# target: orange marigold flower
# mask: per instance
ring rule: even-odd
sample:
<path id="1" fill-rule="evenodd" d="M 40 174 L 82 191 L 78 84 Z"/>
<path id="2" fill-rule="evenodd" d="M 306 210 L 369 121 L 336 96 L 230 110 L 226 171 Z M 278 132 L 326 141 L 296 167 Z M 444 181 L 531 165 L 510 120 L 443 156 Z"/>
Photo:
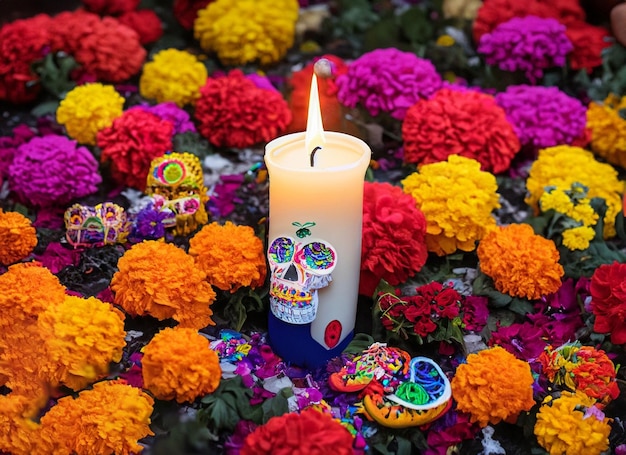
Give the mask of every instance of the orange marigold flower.
<path id="1" fill-rule="evenodd" d="M 248 286 L 255 288 L 263 285 L 266 275 L 266 264 L 263 243 L 255 234 L 253 229 L 248 226 L 238 226 L 229 221 L 222 225 L 214 222 L 205 226 L 191 239 L 189 252 L 194 258 L 199 267 L 206 273 L 209 282 L 220 289 L 234 292 L 241 287 Z"/>
<path id="2" fill-rule="evenodd" d="M 489 233 L 482 239 L 477 249 L 480 268 L 485 274 L 492 278 L 498 291 L 514 296 L 525 297 L 532 300 L 557 291 L 561 285 L 561 279 L 564 274 L 564 269 L 559 263 L 560 255 L 553 241 L 535 234 L 532 227 L 526 224 L 513 224 L 505 227 L 500 226 Z"/>
<path id="3" fill-rule="evenodd" d="M 199 329 L 215 323 L 210 319 L 213 313 L 210 307 L 217 295 L 206 281 L 206 274 L 196 266 L 192 257 L 174 245 L 157 241 L 144 241 L 127 250 L 118 262 L 118 270 L 111 280 L 111 288 L 115 295 L 115 303 L 121 306 L 129 314 L 133 316 L 150 315 L 160 320 L 172 318 L 179 322 L 179 326 Z"/>
<path id="4" fill-rule="evenodd" d="M 404 192 L 413 195 L 418 207 L 423 212 L 427 223 L 426 242 L 428 250 L 440 256 L 453 253 L 458 249 L 465 251 L 474 251 L 477 242 L 497 223 L 491 212 L 500 206 L 495 175 L 480 169 L 480 163 L 476 160 L 451 154 L 446 161 L 423 165 L 415 172 L 402 181 Z"/>
<path id="5" fill-rule="evenodd" d="M 66 296 L 63 303 L 47 310 L 39 316 L 37 323 L 45 344 L 49 364 L 43 368 L 52 384 L 63 384 L 74 390 L 79 390 L 108 374 L 110 362 L 120 362 L 125 344 L 124 316 L 112 306 L 94 297 L 85 299 L 73 296 Z"/>
<path id="6" fill-rule="evenodd" d="M 137 441 L 153 433 L 150 429 L 150 419 L 153 409 L 153 399 L 140 389 L 125 384 L 112 382 L 101 382 L 94 385 L 93 389 L 83 391 L 75 398 L 68 396 L 60 399 L 41 419 L 40 437 L 43 448 L 42 453 L 53 454 L 66 454 L 70 453 L 87 454 L 127 455 L 140 452 L 144 449 Z"/>
<path id="7" fill-rule="evenodd" d="M 594 152 L 611 164 L 626 167 L 626 121 L 619 113 L 626 108 L 626 97 L 620 98 L 614 95 L 610 95 L 605 99 L 603 104 L 595 102 L 590 102 L 587 114 L 587 127 L 590 128 L 592 136 L 591 145 Z"/>
<path id="8" fill-rule="evenodd" d="M 222 374 L 218 356 L 210 347 L 209 340 L 193 329 L 177 328 L 166 328 L 155 335 L 149 343 L 143 348 L 142 371 L 144 385 L 157 399 L 170 400 L 174 399 L 179 403 L 194 401 L 198 397 L 211 393 L 216 390 L 219 385 Z"/>
<path id="9" fill-rule="evenodd" d="M 34 453 L 38 438 L 37 433 L 39 426 L 33 419 L 38 409 L 29 398 L 12 393 L 5 396 L 0 395 L 0 430 L 0 453 L 8 453 L 14 455 L 30 455 Z"/>
<path id="10" fill-rule="evenodd" d="M 36 230 L 32 225 L 30 220 L 18 212 L 5 212 L 0 208 L 0 263 L 8 265 L 26 258 L 33 250 L 37 244 Z"/>
<path id="11" fill-rule="evenodd" d="M 615 236 L 615 217 L 622 209 L 622 196 L 624 192 L 624 182 L 619 180 L 617 171 L 609 164 L 597 161 L 592 153 L 579 147 L 561 145 L 540 150 L 537 159 L 532 164 L 526 184 L 528 192 L 525 202 L 535 209 L 535 214 L 539 213 L 538 203 L 547 186 L 552 186 L 562 190 L 567 190 L 576 182 L 589 188 L 587 198 L 599 197 L 604 199 L 608 207 L 604 220 L 604 237 L 609 238 Z"/>
<path id="12" fill-rule="evenodd" d="M 562 392 L 560 397 L 555 399 L 550 396 L 546 397 L 537 415 L 537 419 L 534 430 L 538 443 L 552 455 L 564 455 L 597 454 L 603 453 L 610 447 L 608 438 L 611 428 L 608 420 L 604 415 L 594 404 L 594 400 L 581 392 Z"/>
<path id="13" fill-rule="evenodd" d="M 532 385 L 534 380 L 528 363 L 518 359 L 501 347 L 498 346 L 468 355 L 466 363 L 459 366 L 451 383 L 453 396 L 457 403 L 458 409 L 469 414 L 471 422 L 478 422 L 481 427 L 491 424 L 496 424 L 503 420 L 508 422 L 515 421 L 520 412 L 529 410 L 534 405 Z"/>

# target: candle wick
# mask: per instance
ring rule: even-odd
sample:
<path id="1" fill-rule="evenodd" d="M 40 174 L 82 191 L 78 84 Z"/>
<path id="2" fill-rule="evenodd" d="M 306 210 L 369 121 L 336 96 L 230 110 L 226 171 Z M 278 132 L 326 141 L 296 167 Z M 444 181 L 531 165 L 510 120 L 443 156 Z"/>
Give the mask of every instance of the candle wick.
<path id="1" fill-rule="evenodd" d="M 318 146 L 314 148 L 310 155 L 310 166 L 313 167 L 314 167 L 314 160 L 315 154 L 317 151 L 322 149 L 322 147 Z"/>

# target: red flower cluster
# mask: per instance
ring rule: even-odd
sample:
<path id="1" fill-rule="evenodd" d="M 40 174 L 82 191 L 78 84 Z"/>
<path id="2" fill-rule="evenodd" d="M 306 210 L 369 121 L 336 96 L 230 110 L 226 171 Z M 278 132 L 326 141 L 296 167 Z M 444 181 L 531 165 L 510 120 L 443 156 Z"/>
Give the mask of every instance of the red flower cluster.
<path id="1" fill-rule="evenodd" d="M 359 294 L 371 296 L 381 279 L 385 280 L 393 286 L 400 284 L 419 271 L 426 262 L 428 253 L 425 241 L 426 227 L 425 217 L 416 205 L 413 197 L 403 192 L 401 188 L 385 183 L 374 183 L 366 182 L 364 191 L 362 249 Z"/>
<path id="2" fill-rule="evenodd" d="M 386 293 L 379 296 L 378 304 L 382 312 L 381 321 L 384 327 L 389 331 L 397 332 L 406 339 L 409 334 L 408 329 L 420 337 L 424 337 L 434 332 L 438 327 L 437 323 L 444 320 L 451 321 L 460 314 L 462 296 L 454 289 L 437 282 L 433 282 L 416 288 L 416 294 L 411 296 L 403 296 L 399 290 L 395 290 L 397 295 Z"/>
<path id="3" fill-rule="evenodd" d="M 585 22 L 586 16 L 578 0 L 557 0 L 553 1 L 539 0 L 530 0 L 522 2 L 514 0 L 485 0 L 479 10 L 473 26 L 473 36 L 477 43 L 482 35 L 490 32 L 499 25 L 515 17 L 523 17 L 531 15 L 543 18 L 554 18 L 567 27 L 566 35 L 575 47 L 569 55 L 570 66 L 575 70 L 584 68 L 589 71 L 602 63 L 601 58 L 601 50 L 611 44 L 603 39 L 610 35 L 605 28 L 591 25 Z"/>
<path id="4" fill-rule="evenodd" d="M 214 0 L 174 0 L 173 13 L 176 19 L 185 29 L 190 30 L 192 29 L 199 10 L 203 9 Z"/>
<path id="5" fill-rule="evenodd" d="M 111 126 L 99 132 L 97 138 L 97 144 L 102 150 L 101 158 L 103 162 L 111 160 L 112 176 L 117 183 L 143 190 L 145 189 L 147 175 L 150 169 L 151 162 L 154 158 L 162 156 L 172 148 L 173 123 L 143 110 L 134 109 L 125 111 L 122 116 L 117 118 Z"/>
<path id="6" fill-rule="evenodd" d="M 591 303 L 591 308 L 595 317 L 594 330 L 599 333 L 611 333 L 611 342 L 615 344 L 626 344 L 626 264 L 614 262 L 615 263 L 602 265 L 596 269 L 591 279 L 590 290 L 592 298 Z"/>
<path id="7" fill-rule="evenodd" d="M 126 12 L 118 17 L 119 22 L 127 26 L 135 31 L 139 35 L 140 43 L 144 45 L 152 43 L 158 40 L 163 35 L 163 28 L 161 20 L 153 10 L 145 9 Z"/>
<path id="8" fill-rule="evenodd" d="M 81 0 L 87 10 L 102 15 L 107 15 L 116 16 L 134 10 L 139 6 L 140 0 Z"/>
<path id="9" fill-rule="evenodd" d="M 233 70 L 226 76 L 208 79 L 205 85 L 200 90 L 201 95 L 196 104 L 195 115 L 198 122 L 198 131 L 215 146 L 226 147 L 243 148 L 272 140 L 284 131 L 291 120 L 291 113 L 286 102 L 280 92 L 257 87 L 252 81 L 245 77 L 241 70 Z"/>
<path id="10" fill-rule="evenodd" d="M 507 121 L 505 111 L 496 102 L 493 96 L 473 91 L 457 91 L 449 89 L 441 89 L 429 100 L 421 100 L 408 109 L 402 128 L 404 143 L 404 160 L 409 163 L 423 164 L 446 161 L 449 156 L 455 154 L 474 159 L 481 163 L 482 170 L 497 173 L 507 171 L 513 158 L 520 148 L 520 143 L 511 124 Z"/>
<path id="11" fill-rule="evenodd" d="M 49 25 L 52 20 L 49 16 L 41 14 L 28 19 L 20 20 L 5 25 L 0 28 L 0 100 L 5 100 L 15 103 L 24 103 L 34 100 L 40 92 L 39 77 L 31 70 L 31 63 L 44 57 L 49 43 Z"/>
<path id="12" fill-rule="evenodd" d="M 246 437 L 240 455 L 290 455 L 297 453 L 315 455 L 325 455 L 331 453 L 335 455 L 353 455 L 353 438 L 347 429 L 329 415 L 310 408 L 299 413 L 290 413 L 271 418 L 266 424 L 258 427 Z"/>

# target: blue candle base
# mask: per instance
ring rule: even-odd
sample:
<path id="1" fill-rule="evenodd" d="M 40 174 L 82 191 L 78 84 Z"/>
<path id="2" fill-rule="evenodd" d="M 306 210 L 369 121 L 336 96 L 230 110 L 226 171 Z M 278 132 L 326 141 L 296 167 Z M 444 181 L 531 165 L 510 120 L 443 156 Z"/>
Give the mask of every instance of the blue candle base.
<path id="1" fill-rule="evenodd" d="M 351 331 L 342 342 L 332 349 L 328 350 L 313 339 L 310 332 L 311 328 L 311 324 L 298 325 L 294 324 L 290 324 L 278 319 L 270 311 L 268 323 L 268 332 L 269 342 L 274 352 L 282 358 L 285 362 L 305 368 L 314 369 L 322 366 L 329 360 L 340 355 L 350 342 L 354 335 L 354 331 Z"/>

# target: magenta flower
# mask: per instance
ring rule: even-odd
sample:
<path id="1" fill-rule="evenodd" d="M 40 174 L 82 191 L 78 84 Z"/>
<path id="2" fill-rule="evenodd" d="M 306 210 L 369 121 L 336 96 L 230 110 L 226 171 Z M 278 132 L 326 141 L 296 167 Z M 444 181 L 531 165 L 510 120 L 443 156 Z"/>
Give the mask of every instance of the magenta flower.
<path id="1" fill-rule="evenodd" d="M 97 191 L 97 186 L 102 180 L 98 172 L 98 164 L 96 160 L 86 147 L 78 146 L 77 142 L 60 135 L 49 135 L 42 137 L 35 137 L 18 148 L 9 170 L 10 190 L 15 193 L 22 202 L 35 207 L 54 206 L 65 206 L 75 199 L 92 194 Z"/>
<path id="2" fill-rule="evenodd" d="M 442 80 L 432 63 L 409 52 L 405 52 L 392 48 L 375 50 L 364 54 L 349 65 L 347 73 L 337 77 L 336 82 L 339 90 L 337 95 L 340 102 L 344 105 L 353 108 L 361 103 L 371 115 L 377 115 L 382 112 L 389 113 L 393 118 L 401 120 L 405 117 L 407 109 L 421 99 L 430 98 L 442 85 Z"/>
<path id="3" fill-rule="evenodd" d="M 463 322 L 466 330 L 480 332 L 487 323 L 489 314 L 488 305 L 488 298 L 483 296 L 472 296 L 465 296 L 462 301 Z"/>
<path id="4" fill-rule="evenodd" d="M 486 33 L 480 38 L 477 51 L 485 56 L 487 64 L 496 65 L 501 69 L 507 71 L 522 71 L 529 80 L 534 83 L 543 76 L 543 70 L 553 67 L 563 67 L 566 63 L 566 56 L 574 47 L 566 35 L 566 27 L 555 19 L 532 16 L 521 17 L 515 17 L 500 24 L 490 33 Z"/>
<path id="5" fill-rule="evenodd" d="M 8 136 L 0 137 L 0 185 L 2 184 L 3 180 L 9 178 L 9 168 L 13 160 L 19 146 L 28 141 L 36 135 L 32 130 L 32 129 L 25 124 L 21 124 L 13 129 L 13 136 Z"/>
<path id="6" fill-rule="evenodd" d="M 537 358 L 547 345 L 546 341 L 542 339 L 542 329 L 527 322 L 521 323 L 515 323 L 507 327 L 501 327 L 496 331 L 492 333 L 492 337 L 489 341 L 489 346 L 500 346 L 521 360 L 531 361 Z"/>
<path id="7" fill-rule="evenodd" d="M 586 107 L 578 100 L 567 95 L 556 87 L 547 87 L 522 85 L 508 87 L 505 92 L 497 94 L 495 98 L 498 105 L 505 110 L 507 119 L 512 125 L 522 145 L 529 146 L 536 150 L 562 144 L 570 144 L 584 133 L 586 125 Z"/>
<path id="8" fill-rule="evenodd" d="M 42 263 L 43 266 L 49 269 L 52 273 L 56 274 L 67 266 L 75 266 L 79 263 L 80 257 L 80 253 L 76 250 L 72 248 L 66 248 L 58 242 L 50 242 L 43 253 L 35 256 L 36 260 Z"/>
<path id="9" fill-rule="evenodd" d="M 149 105 L 141 105 L 135 106 L 129 109 L 139 109 L 153 114 L 164 120 L 170 120 L 174 126 L 173 135 L 188 132 L 197 132 L 196 128 L 190 118 L 190 115 L 183 109 L 182 109 L 172 102 L 165 102 L 151 106 Z"/>

